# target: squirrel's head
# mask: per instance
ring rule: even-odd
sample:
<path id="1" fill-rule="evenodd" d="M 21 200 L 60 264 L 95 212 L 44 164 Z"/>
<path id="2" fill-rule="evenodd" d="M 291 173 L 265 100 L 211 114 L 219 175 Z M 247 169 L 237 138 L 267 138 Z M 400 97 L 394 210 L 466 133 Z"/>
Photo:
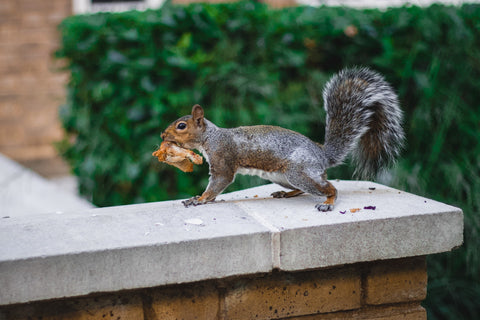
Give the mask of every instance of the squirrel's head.
<path id="1" fill-rule="evenodd" d="M 190 149 L 194 149 L 201 141 L 202 134 L 205 130 L 204 112 L 201 106 L 197 104 L 198 105 L 193 106 L 191 115 L 184 116 L 178 119 L 169 125 L 161 135 L 161 138 L 165 141 L 173 142 L 184 148 Z"/>

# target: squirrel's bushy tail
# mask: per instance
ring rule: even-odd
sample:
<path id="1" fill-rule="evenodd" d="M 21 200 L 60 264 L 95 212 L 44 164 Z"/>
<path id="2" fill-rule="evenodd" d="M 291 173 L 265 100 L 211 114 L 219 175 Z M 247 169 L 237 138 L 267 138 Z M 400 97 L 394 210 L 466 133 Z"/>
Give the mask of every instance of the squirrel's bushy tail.
<path id="1" fill-rule="evenodd" d="M 327 113 L 325 142 L 324 146 L 329 167 L 340 164 L 351 151 L 356 167 L 355 174 L 363 178 L 373 177 L 380 169 L 392 163 L 399 154 L 403 143 L 404 137 L 402 126 L 402 115 L 397 96 L 392 88 L 381 75 L 366 68 L 343 69 L 331 79 L 326 85 L 323 93 L 324 107 Z"/>

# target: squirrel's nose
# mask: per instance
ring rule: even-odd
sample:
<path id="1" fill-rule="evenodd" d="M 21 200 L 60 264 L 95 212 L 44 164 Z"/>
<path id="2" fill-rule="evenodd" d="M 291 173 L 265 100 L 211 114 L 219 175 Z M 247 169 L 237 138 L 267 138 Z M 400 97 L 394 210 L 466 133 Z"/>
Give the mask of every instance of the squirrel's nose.
<path id="1" fill-rule="evenodd" d="M 162 132 L 160 136 L 163 141 L 165 138 L 165 132 Z"/>

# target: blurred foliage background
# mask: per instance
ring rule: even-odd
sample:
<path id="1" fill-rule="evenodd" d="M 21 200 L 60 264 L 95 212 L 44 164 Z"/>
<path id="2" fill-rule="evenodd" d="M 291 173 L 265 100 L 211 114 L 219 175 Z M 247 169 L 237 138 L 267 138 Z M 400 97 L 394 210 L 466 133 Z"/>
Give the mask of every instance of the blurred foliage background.
<path id="1" fill-rule="evenodd" d="M 201 193 L 208 182 L 208 167 L 204 165 L 188 175 L 159 162 L 150 155 L 161 144 L 160 133 L 173 120 L 190 112 L 193 105 L 199 102 L 206 110 L 207 118 L 224 127 L 258 124 L 279 125 L 302 133 L 319 142 L 323 141 L 325 120 L 321 93 L 325 83 L 332 74 L 347 66 L 359 65 L 368 66 L 382 73 L 398 92 L 405 114 L 407 145 L 398 165 L 382 181 L 395 187 L 460 207 L 465 213 L 465 244 L 453 252 L 428 257 L 429 287 L 426 303 L 429 319 L 475 319 L 480 313 L 480 142 L 480 5 L 413 7 L 394 8 L 386 11 L 323 7 L 297 7 L 273 10 L 261 4 L 248 1 L 230 4 L 175 6 L 168 3 L 161 9 L 142 12 L 108 13 L 69 17 L 61 23 L 62 45 L 56 56 L 65 60 L 71 75 L 66 103 L 59 113 L 68 137 L 57 145 L 79 179 L 81 193 L 98 206 L 105 206 L 183 198 Z M 350 179 L 354 168 L 345 165 L 328 171 L 331 178 Z M 263 183 L 257 179 L 239 176 L 229 191 Z"/>

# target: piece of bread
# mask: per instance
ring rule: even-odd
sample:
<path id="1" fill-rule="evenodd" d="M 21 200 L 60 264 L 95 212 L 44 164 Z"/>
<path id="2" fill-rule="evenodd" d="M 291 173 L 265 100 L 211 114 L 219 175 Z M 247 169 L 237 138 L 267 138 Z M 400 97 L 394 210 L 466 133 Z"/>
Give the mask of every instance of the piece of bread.
<path id="1" fill-rule="evenodd" d="M 160 162 L 164 162 L 168 164 L 176 167 L 185 172 L 193 172 L 193 163 L 198 165 L 203 163 L 203 158 L 199 155 L 190 150 L 182 148 L 171 142 L 163 141 L 158 150 L 152 153 L 153 156 L 157 157 Z"/>

